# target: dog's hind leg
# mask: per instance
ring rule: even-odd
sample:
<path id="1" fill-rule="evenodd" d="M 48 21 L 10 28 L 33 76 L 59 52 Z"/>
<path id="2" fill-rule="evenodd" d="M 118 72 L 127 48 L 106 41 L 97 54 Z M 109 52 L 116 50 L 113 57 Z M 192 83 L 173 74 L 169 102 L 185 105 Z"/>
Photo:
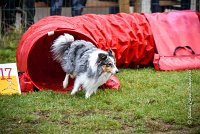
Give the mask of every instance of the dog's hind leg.
<path id="1" fill-rule="evenodd" d="M 63 88 L 66 88 L 68 85 L 69 78 L 69 74 L 66 74 L 65 78 L 63 82 Z"/>
<path id="2" fill-rule="evenodd" d="M 79 92 L 79 89 L 81 85 L 80 81 L 77 77 L 74 83 L 74 87 L 71 93 L 71 95 L 74 95 L 78 90 Z"/>

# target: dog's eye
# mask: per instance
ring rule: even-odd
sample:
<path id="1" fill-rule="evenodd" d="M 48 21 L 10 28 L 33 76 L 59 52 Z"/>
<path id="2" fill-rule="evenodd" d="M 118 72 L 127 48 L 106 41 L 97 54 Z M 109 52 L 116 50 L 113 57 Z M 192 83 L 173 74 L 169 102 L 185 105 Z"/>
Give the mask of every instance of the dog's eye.
<path id="1" fill-rule="evenodd" d="M 105 66 L 110 67 L 112 66 L 112 63 L 109 63 Z"/>

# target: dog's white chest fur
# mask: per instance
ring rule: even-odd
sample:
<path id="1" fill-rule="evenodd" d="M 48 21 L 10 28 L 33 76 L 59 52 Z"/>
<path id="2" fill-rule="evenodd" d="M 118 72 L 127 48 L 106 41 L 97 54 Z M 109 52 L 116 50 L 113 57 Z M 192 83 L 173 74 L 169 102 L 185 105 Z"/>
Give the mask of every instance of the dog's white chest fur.
<path id="1" fill-rule="evenodd" d="M 112 73 L 105 73 L 107 72 L 103 73 L 97 78 L 99 79 L 89 78 L 87 77 L 87 73 L 85 73 L 82 75 L 76 78 L 78 79 L 75 81 L 74 88 L 79 87 L 77 86 L 81 86 L 79 85 L 80 83 L 84 90 L 87 89 L 86 92 L 86 98 L 88 98 L 92 93 L 96 93 L 97 90 L 99 86 L 101 86 L 103 84 L 110 78 L 111 74 Z M 71 94 L 74 94 L 73 90 Z"/>
<path id="2" fill-rule="evenodd" d="M 111 74 L 109 73 L 102 73 L 102 75 L 100 75 L 98 79 L 93 79 L 89 78 L 88 80 L 88 84 L 90 87 L 94 87 L 94 90 L 96 90 L 96 88 L 97 88 L 103 84 L 107 82 L 106 81 L 110 78 Z"/>

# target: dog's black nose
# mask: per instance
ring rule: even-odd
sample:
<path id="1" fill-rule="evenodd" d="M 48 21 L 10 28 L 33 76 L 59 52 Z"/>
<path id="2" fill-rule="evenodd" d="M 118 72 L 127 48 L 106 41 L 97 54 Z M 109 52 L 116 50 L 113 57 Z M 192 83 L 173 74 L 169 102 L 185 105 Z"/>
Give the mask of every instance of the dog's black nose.
<path id="1" fill-rule="evenodd" d="M 117 70 L 116 73 L 119 73 L 119 70 Z"/>

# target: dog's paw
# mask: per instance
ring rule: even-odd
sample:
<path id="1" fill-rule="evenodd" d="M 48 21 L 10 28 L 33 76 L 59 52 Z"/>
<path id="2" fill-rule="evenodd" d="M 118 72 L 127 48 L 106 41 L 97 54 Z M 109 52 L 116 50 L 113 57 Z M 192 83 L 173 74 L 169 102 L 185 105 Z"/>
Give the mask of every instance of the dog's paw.
<path id="1" fill-rule="evenodd" d="M 90 98 L 91 94 L 90 92 L 86 92 L 85 96 L 85 100 L 86 99 Z"/>
<path id="2" fill-rule="evenodd" d="M 72 90 L 71 95 L 74 95 L 76 92 L 77 91 Z"/>
<path id="3" fill-rule="evenodd" d="M 88 99 L 90 96 L 89 95 L 85 95 L 85 99 Z"/>

